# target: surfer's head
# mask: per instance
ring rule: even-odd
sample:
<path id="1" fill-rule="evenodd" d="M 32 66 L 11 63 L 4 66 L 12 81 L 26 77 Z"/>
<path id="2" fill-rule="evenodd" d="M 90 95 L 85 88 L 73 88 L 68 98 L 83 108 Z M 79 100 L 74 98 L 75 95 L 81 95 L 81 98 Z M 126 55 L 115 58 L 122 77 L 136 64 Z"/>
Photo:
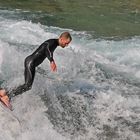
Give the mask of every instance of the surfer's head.
<path id="1" fill-rule="evenodd" d="M 58 40 L 59 41 L 59 45 L 63 48 L 65 48 L 67 46 L 69 46 L 67 45 L 71 42 L 72 38 L 69 32 L 63 32 L 60 36 Z"/>

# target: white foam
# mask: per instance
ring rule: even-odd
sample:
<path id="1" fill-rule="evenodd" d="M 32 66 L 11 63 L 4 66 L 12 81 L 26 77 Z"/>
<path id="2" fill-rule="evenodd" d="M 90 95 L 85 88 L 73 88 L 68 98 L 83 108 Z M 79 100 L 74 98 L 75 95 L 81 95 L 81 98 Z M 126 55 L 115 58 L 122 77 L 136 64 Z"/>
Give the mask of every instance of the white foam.
<path id="1" fill-rule="evenodd" d="M 16 97 L 13 101 L 13 105 L 15 109 L 13 112 L 21 121 L 21 127 L 16 121 L 12 121 L 10 115 L 6 116 L 6 113 L 0 112 L 2 114 L 1 121 L 3 121 L 0 126 L 1 131 L 4 129 L 2 124 L 8 120 L 9 124 L 5 126 L 7 130 L 8 126 L 13 128 L 11 130 L 5 131 L 3 137 L 7 140 L 12 140 L 16 138 L 22 137 L 23 140 L 45 140 L 47 139 L 52 140 L 56 139 L 57 140 L 69 139 L 66 132 L 63 137 L 60 132 L 58 133 L 44 112 L 48 109 L 38 95 L 42 95 L 46 89 L 48 94 L 53 98 L 57 95 L 65 93 L 69 96 L 76 97 L 73 99 L 78 99 L 76 109 L 78 108 L 78 104 L 87 106 L 87 114 L 89 113 L 94 118 L 93 122 L 94 126 L 86 125 L 87 134 L 73 138 L 81 140 L 88 138 L 87 140 L 92 139 L 106 138 L 105 132 L 106 133 L 111 130 L 106 131 L 104 127 L 107 126 L 115 131 L 117 127 L 116 133 L 122 139 L 132 138 L 133 139 L 137 139 L 139 135 L 133 130 L 128 128 L 124 121 L 129 122 L 133 129 L 133 126 L 140 116 L 140 112 L 135 109 L 140 107 L 139 105 L 138 90 L 133 84 L 132 85 L 126 80 L 132 79 L 134 74 L 139 81 L 139 72 L 140 56 L 138 52 L 140 39 L 138 37 L 128 40 L 117 41 L 97 40 L 89 39 L 86 32 L 78 32 L 71 30 L 69 30 L 73 36 L 73 40 L 69 48 L 63 49 L 58 47 L 54 54 L 54 58 L 58 67 L 58 72 L 54 73 L 50 72 L 50 67 L 48 62 L 46 59 L 40 67 L 44 70 L 41 74 L 37 73 L 32 90 L 27 92 L 22 95 Z M 67 29 L 49 27 L 23 20 L 12 20 L 3 18 L 0 22 L 0 69 L 5 81 L 2 85 L 12 88 L 24 82 L 24 67 L 23 65 L 25 57 L 27 56 L 44 41 L 50 38 L 58 37 L 59 34 Z M 86 98 L 81 95 L 86 93 L 94 94 L 98 95 L 91 105 Z M 60 103 L 55 102 L 62 111 L 63 109 Z M 88 124 L 88 123 L 85 117 L 80 120 Z M 118 81 L 121 76 L 124 81 Z M 124 124 L 120 124 L 122 120 Z"/>

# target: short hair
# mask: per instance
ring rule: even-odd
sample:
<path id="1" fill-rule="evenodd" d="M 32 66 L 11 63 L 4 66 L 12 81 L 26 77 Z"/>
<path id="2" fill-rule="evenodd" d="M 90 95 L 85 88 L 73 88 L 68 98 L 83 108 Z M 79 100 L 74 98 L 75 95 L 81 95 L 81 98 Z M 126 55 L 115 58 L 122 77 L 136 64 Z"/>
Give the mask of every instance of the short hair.
<path id="1" fill-rule="evenodd" d="M 63 37 L 67 39 L 70 39 L 71 42 L 72 38 L 69 32 L 63 32 L 60 36 L 60 38 Z"/>

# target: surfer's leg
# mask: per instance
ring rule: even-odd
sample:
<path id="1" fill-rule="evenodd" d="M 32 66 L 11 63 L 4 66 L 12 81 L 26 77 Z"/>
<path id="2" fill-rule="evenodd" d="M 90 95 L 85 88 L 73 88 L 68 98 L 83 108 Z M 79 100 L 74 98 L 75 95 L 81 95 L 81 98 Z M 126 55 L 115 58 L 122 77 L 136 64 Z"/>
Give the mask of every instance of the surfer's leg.
<path id="1" fill-rule="evenodd" d="M 29 90 L 31 89 L 34 79 L 35 75 L 35 65 L 34 67 L 33 63 L 28 62 L 30 63 L 26 65 L 25 63 L 25 70 L 24 74 L 25 80 L 26 89 Z"/>
<path id="2" fill-rule="evenodd" d="M 9 95 L 11 97 L 13 97 L 17 95 L 22 94 L 22 93 L 27 91 L 31 89 L 34 79 L 35 73 L 35 67 L 32 62 L 33 61 L 25 60 L 25 70 L 24 74 L 25 80 L 25 84 L 21 85 L 15 89 L 12 90 Z"/>

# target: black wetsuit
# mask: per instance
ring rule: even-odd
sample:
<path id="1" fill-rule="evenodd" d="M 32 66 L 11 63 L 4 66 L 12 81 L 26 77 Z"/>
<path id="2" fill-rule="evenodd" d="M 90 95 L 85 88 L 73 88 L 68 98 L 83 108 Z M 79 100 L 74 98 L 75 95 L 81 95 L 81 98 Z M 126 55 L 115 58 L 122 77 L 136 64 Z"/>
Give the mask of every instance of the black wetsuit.
<path id="1" fill-rule="evenodd" d="M 59 39 L 50 39 L 46 41 L 39 46 L 38 49 L 37 49 L 30 55 L 26 58 L 24 63 L 25 69 L 24 73 L 25 79 L 25 84 L 21 85 L 15 89 L 14 88 L 11 92 L 7 93 L 9 94 L 9 97 L 13 97 L 19 94 L 21 94 L 26 91 L 31 89 L 34 79 L 35 73 L 35 68 L 43 62 L 46 57 L 48 58 L 50 62 L 54 61 L 53 58 L 53 53 L 57 46 L 59 45 L 58 40 Z"/>

